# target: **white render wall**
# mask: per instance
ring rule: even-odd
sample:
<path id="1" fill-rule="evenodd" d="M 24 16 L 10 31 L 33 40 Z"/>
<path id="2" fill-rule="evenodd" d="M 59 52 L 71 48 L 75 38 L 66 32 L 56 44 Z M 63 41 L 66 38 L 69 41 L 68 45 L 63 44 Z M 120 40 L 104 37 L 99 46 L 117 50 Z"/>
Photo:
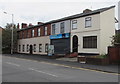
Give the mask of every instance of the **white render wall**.
<path id="1" fill-rule="evenodd" d="M 64 34 L 65 33 L 70 33 L 70 20 L 65 20 L 67 21 L 63 21 L 59 22 L 51 24 L 51 35 L 52 33 L 52 25 L 55 24 L 56 25 L 56 29 L 55 34 L 60 34 L 60 24 L 63 22 L 64 22 L 65 26 Z"/>
<path id="2" fill-rule="evenodd" d="M 75 19 L 77 20 L 77 29 L 73 30 L 72 29 L 71 27 L 71 53 L 72 51 L 72 40 L 74 35 L 77 35 L 78 37 L 78 53 L 88 53 L 103 54 L 107 54 L 108 52 L 108 51 L 107 47 L 111 45 L 111 40 L 112 40 L 111 38 L 114 34 L 115 36 L 115 24 L 114 15 L 115 17 L 114 12 L 114 8 L 110 9 L 99 14 L 92 15 L 84 17 L 79 18 Z M 90 49 L 83 48 L 83 37 L 85 36 L 97 36 L 97 49 L 93 49 L 91 48 L 92 49 L 88 48 Z M 92 17 L 92 26 L 87 28 L 85 28 L 85 18 L 87 17 Z M 71 22 L 71 26 L 72 28 L 72 24 Z M 72 20 L 71 21 L 72 23 Z"/>
<path id="3" fill-rule="evenodd" d="M 112 9 L 110 9 L 101 13 L 100 16 L 100 26 L 101 24 L 100 29 L 101 27 L 100 36 L 100 54 L 107 54 L 108 48 L 107 50 L 107 46 L 110 46 L 111 44 L 111 42 L 112 38 L 111 38 L 114 34 L 115 36 L 115 16 L 114 12 L 115 14 L 114 9 L 113 7 Z"/>
<path id="4" fill-rule="evenodd" d="M 27 51 L 27 44 L 32 45 L 36 44 L 36 51 L 35 53 L 33 49 L 33 54 L 47 54 L 45 51 L 45 45 L 46 43 L 50 44 L 50 41 L 49 36 L 43 36 L 41 37 L 37 37 L 25 39 L 19 39 L 18 42 L 18 52 L 20 53 L 30 53 L 28 52 Z M 42 52 L 39 52 L 39 44 L 42 44 Z M 22 52 L 22 45 L 25 45 L 25 52 Z M 21 45 L 21 51 L 19 52 L 19 45 Z"/>
<path id="5" fill-rule="evenodd" d="M 100 14 L 95 14 L 97 15 L 92 15 L 88 16 L 75 19 L 73 19 L 73 20 L 77 20 L 77 29 L 74 30 L 73 31 L 71 27 L 71 51 L 72 53 L 72 40 L 74 35 L 77 35 L 78 37 L 78 46 L 79 44 L 78 49 L 78 53 L 92 53 L 99 54 L 100 52 Z M 97 48 L 95 49 L 89 49 L 91 48 L 87 49 L 85 48 L 84 50 L 83 45 L 83 37 L 86 36 L 97 36 Z M 85 18 L 87 17 L 92 17 L 92 26 L 87 28 L 85 28 Z M 72 28 L 72 19 L 71 21 L 71 26 Z"/>

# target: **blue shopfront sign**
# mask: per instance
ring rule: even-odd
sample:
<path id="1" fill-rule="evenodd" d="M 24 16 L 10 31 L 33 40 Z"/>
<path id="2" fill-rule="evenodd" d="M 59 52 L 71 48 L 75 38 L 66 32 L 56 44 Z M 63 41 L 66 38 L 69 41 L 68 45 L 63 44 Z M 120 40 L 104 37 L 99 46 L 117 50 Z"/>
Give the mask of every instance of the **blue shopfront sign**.
<path id="1" fill-rule="evenodd" d="M 64 34 L 60 34 L 54 35 L 50 35 L 50 39 L 56 39 L 65 38 L 69 38 L 70 37 L 70 33 L 66 33 Z"/>

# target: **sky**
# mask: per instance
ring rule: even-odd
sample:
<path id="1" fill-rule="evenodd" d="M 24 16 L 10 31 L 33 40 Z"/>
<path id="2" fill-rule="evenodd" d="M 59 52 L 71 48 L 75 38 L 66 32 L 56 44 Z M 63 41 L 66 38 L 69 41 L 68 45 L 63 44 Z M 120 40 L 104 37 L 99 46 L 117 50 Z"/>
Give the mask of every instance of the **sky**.
<path id="1" fill-rule="evenodd" d="M 14 22 L 15 24 L 20 23 L 18 24 L 24 23 L 28 23 L 26 24 L 32 23 L 33 25 L 37 25 L 37 22 L 47 22 L 53 20 L 54 20 L 68 16 L 78 14 L 83 12 L 83 10 L 88 9 L 86 8 L 93 10 L 97 9 L 111 6 L 116 5 L 115 12 L 115 17 L 118 18 L 118 6 L 117 8 L 118 2 L 120 0 L 0 0 L 0 26 L 4 28 L 7 23 L 11 23 L 12 21 L 12 13 L 14 16 Z M 7 12 L 7 14 L 3 13 L 6 12 Z"/>

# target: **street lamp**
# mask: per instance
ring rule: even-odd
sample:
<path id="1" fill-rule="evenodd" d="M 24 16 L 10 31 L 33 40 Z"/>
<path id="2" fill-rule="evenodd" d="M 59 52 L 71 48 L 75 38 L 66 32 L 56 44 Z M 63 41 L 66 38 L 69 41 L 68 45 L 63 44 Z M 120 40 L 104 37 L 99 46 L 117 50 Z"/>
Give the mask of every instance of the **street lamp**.
<path id="1" fill-rule="evenodd" d="M 14 24 L 13 17 L 14 19 L 14 14 L 10 14 L 12 17 L 12 28 L 11 41 L 11 54 L 13 54 L 13 30 Z M 3 13 L 7 14 L 9 13 L 5 12 Z"/>

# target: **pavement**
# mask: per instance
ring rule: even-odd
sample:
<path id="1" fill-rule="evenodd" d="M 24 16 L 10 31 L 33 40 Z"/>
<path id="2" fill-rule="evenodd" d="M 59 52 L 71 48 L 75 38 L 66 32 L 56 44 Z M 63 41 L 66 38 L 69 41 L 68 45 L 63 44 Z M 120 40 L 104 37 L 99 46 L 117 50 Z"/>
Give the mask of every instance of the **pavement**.
<path id="1" fill-rule="evenodd" d="M 87 69 L 99 71 L 111 73 L 116 73 L 120 74 L 119 70 L 119 66 L 117 65 L 97 65 L 87 64 L 79 63 L 77 62 L 77 58 L 61 58 L 51 59 L 51 58 L 47 56 L 33 55 L 18 54 L 11 55 L 7 54 L 4 54 L 4 56 L 13 56 L 19 58 L 30 59 L 31 60 L 42 61 L 40 60 L 46 61 L 52 63 L 62 64 L 68 66 L 74 67 L 78 67 Z"/>

